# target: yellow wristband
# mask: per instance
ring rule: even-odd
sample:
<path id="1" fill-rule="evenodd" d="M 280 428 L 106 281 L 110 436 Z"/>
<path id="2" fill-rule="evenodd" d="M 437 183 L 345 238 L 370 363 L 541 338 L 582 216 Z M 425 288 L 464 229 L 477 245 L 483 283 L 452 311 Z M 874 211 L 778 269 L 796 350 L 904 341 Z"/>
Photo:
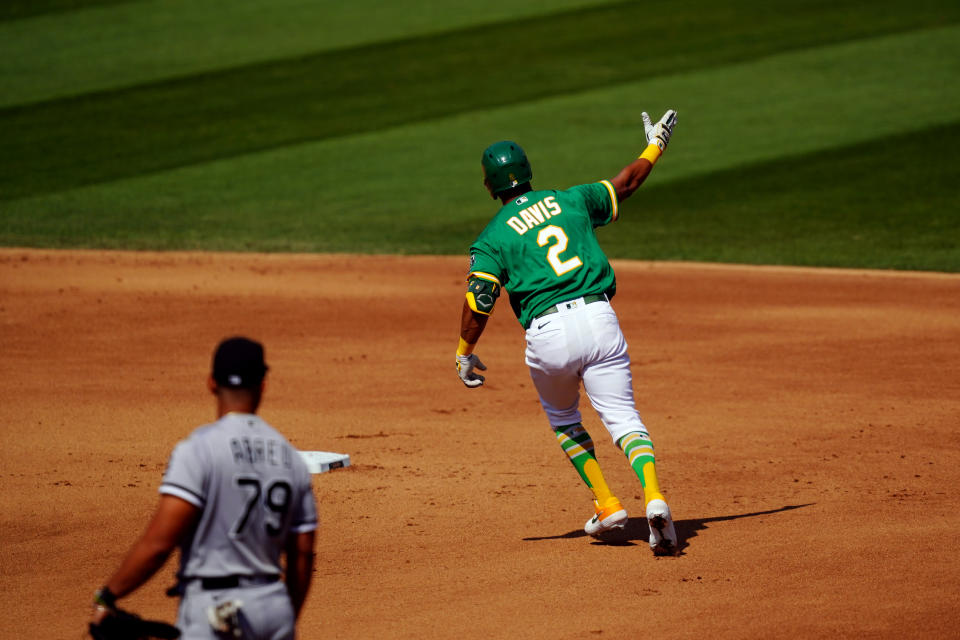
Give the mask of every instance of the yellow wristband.
<path id="1" fill-rule="evenodd" d="M 644 159 L 651 163 L 651 165 L 655 164 L 662 154 L 662 152 L 659 147 L 655 144 L 649 144 L 645 150 L 639 157 L 640 159 Z"/>
<path id="2" fill-rule="evenodd" d="M 459 344 L 458 346 L 456 356 L 463 356 L 470 355 L 473 351 L 476 343 L 472 344 L 468 343 L 461 337 L 459 340 Z"/>

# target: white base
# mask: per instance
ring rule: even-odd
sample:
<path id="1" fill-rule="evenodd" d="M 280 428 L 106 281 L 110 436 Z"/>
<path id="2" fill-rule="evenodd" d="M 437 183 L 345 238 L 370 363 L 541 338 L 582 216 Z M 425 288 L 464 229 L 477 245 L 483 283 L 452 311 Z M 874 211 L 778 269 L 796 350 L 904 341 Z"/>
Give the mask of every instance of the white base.
<path id="1" fill-rule="evenodd" d="M 298 451 L 305 462 L 311 474 L 317 474 L 344 467 L 350 466 L 350 458 L 348 454 L 343 454 L 324 451 Z"/>

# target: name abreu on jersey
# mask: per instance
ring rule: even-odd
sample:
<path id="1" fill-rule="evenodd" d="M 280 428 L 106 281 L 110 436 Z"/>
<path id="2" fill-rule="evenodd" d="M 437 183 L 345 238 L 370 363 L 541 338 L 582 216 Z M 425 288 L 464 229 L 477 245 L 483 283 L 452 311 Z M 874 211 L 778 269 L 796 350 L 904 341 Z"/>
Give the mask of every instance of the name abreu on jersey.
<path id="1" fill-rule="evenodd" d="M 281 441 L 270 438 L 266 439 L 257 437 L 252 438 L 246 437 L 239 438 L 233 437 L 229 442 L 232 457 L 235 464 L 248 464 L 253 465 L 264 464 L 272 466 L 281 466 L 288 469 L 292 467 L 292 461 L 293 455 L 289 447 Z"/>
<path id="2" fill-rule="evenodd" d="M 505 223 L 520 235 L 540 224 L 562 213 L 562 209 L 553 196 L 548 196 L 519 211 L 518 214 L 507 219 Z M 514 202 L 518 205 L 525 204 L 528 200 L 526 196 L 522 196 Z"/>

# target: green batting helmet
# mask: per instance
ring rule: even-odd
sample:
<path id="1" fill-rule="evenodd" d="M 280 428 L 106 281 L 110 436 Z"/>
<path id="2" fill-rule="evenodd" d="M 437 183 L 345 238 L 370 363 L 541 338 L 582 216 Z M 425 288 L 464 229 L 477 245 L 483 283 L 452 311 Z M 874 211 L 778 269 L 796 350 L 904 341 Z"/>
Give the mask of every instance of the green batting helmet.
<path id="1" fill-rule="evenodd" d="M 484 183 L 494 196 L 501 192 L 530 181 L 532 177 L 532 169 L 524 151 L 519 145 L 511 141 L 501 141 L 493 144 L 484 150 L 482 157 L 482 166 L 484 174 Z"/>

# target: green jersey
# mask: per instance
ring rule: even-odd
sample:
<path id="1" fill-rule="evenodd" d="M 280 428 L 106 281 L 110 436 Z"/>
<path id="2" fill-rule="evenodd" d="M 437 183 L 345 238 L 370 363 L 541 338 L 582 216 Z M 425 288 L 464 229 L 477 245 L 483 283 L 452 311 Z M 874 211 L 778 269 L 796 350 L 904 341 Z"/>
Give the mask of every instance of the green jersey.
<path id="1" fill-rule="evenodd" d="M 590 294 L 606 294 L 611 297 L 615 294 L 616 284 L 614 273 L 595 236 L 594 229 L 616 220 L 618 215 L 618 204 L 615 190 L 609 180 L 596 183 L 576 186 L 566 191 L 546 190 L 530 191 L 505 204 L 481 233 L 470 249 L 471 256 L 470 275 L 497 282 L 508 290 L 511 305 L 521 325 L 527 328 L 531 319 L 558 303 Z"/>

